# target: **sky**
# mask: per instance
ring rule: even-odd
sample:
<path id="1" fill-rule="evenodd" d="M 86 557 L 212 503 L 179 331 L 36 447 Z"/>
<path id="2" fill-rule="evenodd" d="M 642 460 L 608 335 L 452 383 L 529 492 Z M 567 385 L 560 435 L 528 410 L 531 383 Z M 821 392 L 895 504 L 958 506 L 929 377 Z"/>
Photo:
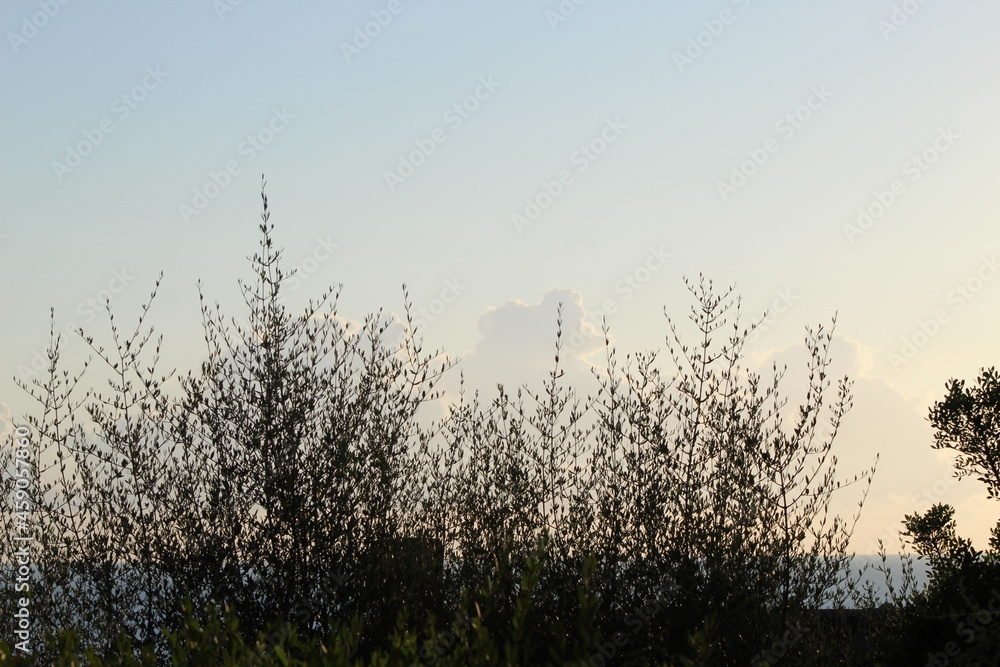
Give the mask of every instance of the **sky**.
<path id="1" fill-rule="evenodd" d="M 4 319 L 0 325 L 0 408 L 7 431 L 36 408 L 14 379 L 31 382 L 48 341 L 50 308 L 56 330 L 107 336 L 104 299 L 123 321 L 135 321 L 161 270 L 165 275 L 149 318 L 164 337 L 164 363 L 183 369 L 197 365 L 203 352 L 196 281 L 231 313 L 241 306 L 236 278 L 249 276 L 246 258 L 256 250 L 263 173 L 278 243 L 299 274 L 288 301 L 300 305 L 332 283 L 344 284 L 340 315 L 355 321 L 380 308 L 400 314 L 405 282 L 428 343 L 458 358 L 477 384 L 540 384 L 551 366 L 557 306 L 563 302 L 566 327 L 582 333 L 564 356 L 577 377 L 604 357 L 595 329 L 605 317 L 621 353 L 664 348 L 667 315 L 682 323 L 693 300 L 683 282 L 703 274 L 721 288 L 735 284 L 747 323 L 768 313 L 750 343 L 747 361 L 754 369 L 789 363 L 788 380 L 805 375 L 805 329 L 836 320 L 835 367 L 854 378 L 854 406 L 835 445 L 845 477 L 881 460 L 852 547 L 869 554 L 879 538 L 893 547 L 902 516 L 943 501 L 956 505 L 959 531 L 983 548 L 999 513 L 976 480 L 953 480 L 950 454 L 933 450 L 927 412 L 950 378 L 973 380 L 981 368 L 995 365 L 1000 313 L 1000 170 L 994 157 L 1000 153 L 1000 6 L 993 2 L 738 0 L 690 3 L 592 0 L 386 0 L 340 3 L 223 0 L 174 3 L 6 0 L 0 7 L 1 46 L 0 263 Z M 81 340 L 64 335 L 67 361 L 87 356 Z M 846 493 L 837 506 L 852 512 L 858 499 Z"/>

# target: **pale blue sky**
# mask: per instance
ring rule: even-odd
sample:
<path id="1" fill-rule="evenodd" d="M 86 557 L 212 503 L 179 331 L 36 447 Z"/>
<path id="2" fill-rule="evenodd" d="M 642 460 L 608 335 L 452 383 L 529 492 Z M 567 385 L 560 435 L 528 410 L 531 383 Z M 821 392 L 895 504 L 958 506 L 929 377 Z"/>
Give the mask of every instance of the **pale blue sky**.
<path id="1" fill-rule="evenodd" d="M 50 305 L 60 329 L 73 320 L 95 330 L 86 305 L 124 269 L 129 284 L 114 298 L 118 315 L 132 320 L 160 270 L 167 274 L 153 318 L 168 340 L 167 359 L 185 368 L 200 354 L 195 280 L 235 310 L 236 282 L 255 247 L 261 173 L 265 171 L 278 240 L 294 264 L 326 253 L 321 238 L 338 246 L 327 261 L 305 264 L 307 281 L 290 298 L 304 300 L 331 282 L 344 282 L 344 315 L 356 320 L 380 306 L 400 311 L 402 281 L 418 307 L 430 307 L 453 280 L 460 292 L 426 328 L 428 340 L 456 355 L 500 348 L 481 338 L 480 317 L 495 308 L 489 335 L 504 336 L 504 314 L 522 309 L 540 322 L 539 344 L 548 349 L 554 313 L 531 307 L 557 287 L 577 292 L 591 315 L 610 299 L 617 311 L 608 318 L 623 351 L 661 346 L 664 308 L 681 318 L 690 303 L 681 278 L 704 272 L 721 284 L 736 282 L 748 311 L 759 312 L 785 293 L 793 300 L 753 344 L 762 359 L 795 351 L 805 326 L 838 317 L 848 367 L 868 379 L 875 404 L 858 409 L 855 441 L 840 441 L 849 458 L 884 447 L 884 489 L 870 500 L 887 518 L 914 509 L 912 479 L 947 477 L 947 461 L 926 452 L 931 433 L 922 419 L 950 376 L 973 378 L 979 367 L 996 364 L 1000 280 L 992 280 L 992 259 L 999 251 L 1000 93 L 1000 5 L 982 0 L 961 3 L 854 0 L 832 3 L 785 0 L 683 3 L 589 0 L 552 28 L 558 0 L 515 2 L 412 1 L 267 3 L 245 0 L 220 18 L 214 3 L 10 1 L 2 4 L 0 183 L 0 277 L 5 287 L 0 401 L 20 416 L 29 405 L 10 379 L 44 346 Z M 539 218 L 518 233 L 510 219 L 566 169 L 572 180 Z M 393 192 L 384 175 L 440 127 L 446 140 Z M 996 515 L 974 509 L 983 490 L 965 481 L 950 499 L 979 539 Z M 203 211 L 185 223 L 180 210 L 232 160 L 240 170 Z M 902 190 L 885 214 L 852 240 L 844 229 L 898 179 Z M 391 5 L 401 11 L 348 63 L 341 45 Z M 765 164 L 723 202 L 718 185 L 773 138 Z M 114 129 L 61 181 L 52 166 L 102 125 Z M 610 120 L 624 130 L 581 172 L 578 148 L 599 137 Z M 481 87 L 481 78 L 498 83 L 455 128 L 445 112 Z M 919 8 L 895 31 L 879 28 L 901 4 Z M 243 142 L 269 125 L 282 128 L 261 152 Z M 955 294 L 980 272 L 989 277 L 970 301 Z M 925 149 L 940 155 L 925 171 L 905 166 Z M 939 310 L 945 314 L 936 334 L 923 342 L 919 331 Z M 691 63 L 677 67 L 690 39 L 707 44 Z M 904 364 L 892 360 L 915 335 L 922 347 Z M 810 117 L 791 133 L 781 119 L 797 111 Z M 509 369 L 509 359 L 479 359 L 476 368 Z M 652 248 L 671 256 L 644 274 Z M 119 100 L 146 80 L 134 109 Z M 637 290 L 621 287 L 625 276 L 649 277 Z M 907 410 L 878 409 L 887 395 Z M 932 460 L 934 470 L 905 469 Z"/>

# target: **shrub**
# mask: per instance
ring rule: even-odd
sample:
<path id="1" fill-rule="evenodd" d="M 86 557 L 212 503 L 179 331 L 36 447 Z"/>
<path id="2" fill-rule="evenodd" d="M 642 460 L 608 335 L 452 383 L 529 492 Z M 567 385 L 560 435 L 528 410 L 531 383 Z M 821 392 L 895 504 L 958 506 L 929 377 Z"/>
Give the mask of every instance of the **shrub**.
<path id="1" fill-rule="evenodd" d="M 789 664 L 819 664 L 848 645 L 834 641 L 814 610 L 844 602 L 851 522 L 827 514 L 828 501 L 841 487 L 831 446 L 850 403 L 849 380 L 833 385 L 827 373 L 832 332 L 820 326 L 805 337 L 810 359 L 804 403 L 792 415 L 779 391 L 784 369 L 765 379 L 740 365 L 751 327 L 740 328 L 739 300 L 703 279 L 689 285 L 697 341 L 689 347 L 669 317 L 672 374 L 659 369 L 656 352 L 630 355 L 622 366 L 609 342 L 594 396 L 582 397 L 562 379 L 562 321 L 557 315 L 554 366 L 541 390 L 500 388 L 489 402 L 464 392 L 445 418 L 428 426 L 418 416 L 422 405 L 439 397 L 437 383 L 453 364 L 438 352 L 425 352 L 409 312 L 403 324 L 378 311 L 355 327 L 337 316 L 338 288 L 331 288 L 295 316 L 284 306 L 282 252 L 275 248 L 264 194 L 259 250 L 251 259 L 255 281 L 241 285 L 247 308 L 245 322 L 230 321 L 200 293 L 206 355 L 199 368 L 183 375 L 158 371 L 161 342 L 147 323 L 156 288 L 130 335 L 122 335 L 109 307 L 111 345 L 107 350 L 81 331 L 105 375 L 106 389 L 77 394 L 86 365 L 74 376 L 60 369 L 60 338 L 52 336 L 48 377 L 23 388 L 37 399 L 41 415 L 31 417 L 39 482 L 31 490 L 37 570 L 33 585 L 33 636 L 46 638 L 40 661 L 89 650 L 90 659 L 151 658 L 238 664 L 251 654 L 284 664 L 403 663 L 470 664 L 501 660 L 509 664 L 667 662 L 728 665 L 783 660 Z M 17 526 L 8 516 L 0 529 L 9 546 Z M 870 481 L 873 470 L 848 482 Z"/>

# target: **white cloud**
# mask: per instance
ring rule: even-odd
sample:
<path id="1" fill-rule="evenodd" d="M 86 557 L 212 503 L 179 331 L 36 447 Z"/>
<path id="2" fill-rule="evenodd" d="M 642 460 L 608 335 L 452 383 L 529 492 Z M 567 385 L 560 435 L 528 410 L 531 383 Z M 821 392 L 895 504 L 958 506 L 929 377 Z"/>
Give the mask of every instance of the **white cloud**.
<path id="1" fill-rule="evenodd" d="M 558 366 L 564 373 L 564 381 L 586 390 L 594 385 L 588 358 L 604 346 L 604 335 L 588 321 L 580 293 L 567 287 L 547 291 L 540 303 L 530 304 L 517 300 L 509 300 L 501 306 L 488 309 L 479 319 L 480 338 L 472 352 L 461 357 L 460 365 L 469 386 L 493 392 L 497 384 L 503 384 L 509 392 L 526 383 L 539 389 L 555 366 L 558 306 L 562 303 L 562 347 Z"/>

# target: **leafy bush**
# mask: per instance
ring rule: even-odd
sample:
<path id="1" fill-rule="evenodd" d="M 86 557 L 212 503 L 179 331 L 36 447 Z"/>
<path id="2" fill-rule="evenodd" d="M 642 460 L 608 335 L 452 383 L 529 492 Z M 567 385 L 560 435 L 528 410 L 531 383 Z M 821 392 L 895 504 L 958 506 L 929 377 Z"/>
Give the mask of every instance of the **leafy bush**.
<path id="1" fill-rule="evenodd" d="M 710 280 L 689 284 L 697 341 L 688 347 L 672 319 L 667 344 L 675 369 L 666 375 L 653 351 L 620 359 L 609 343 L 594 397 L 581 397 L 561 380 L 562 324 L 558 317 L 553 369 L 539 392 L 501 388 L 489 402 L 463 392 L 443 420 L 427 425 L 419 417 L 421 406 L 441 397 L 436 385 L 453 364 L 439 352 L 425 352 L 407 306 L 403 337 L 392 334 L 401 325 L 379 311 L 355 326 L 338 317 L 336 287 L 294 316 L 284 306 L 281 251 L 275 248 L 264 195 L 259 250 L 251 259 L 255 281 L 241 285 L 248 310 L 245 324 L 229 320 L 201 294 L 206 359 L 185 376 L 158 370 L 160 345 L 146 321 L 156 289 L 131 334 L 123 337 L 109 308 L 112 347 L 105 349 L 81 331 L 105 374 L 106 389 L 77 394 L 84 368 L 72 375 L 59 368 L 60 338 L 52 336 L 48 377 L 23 388 L 37 399 L 41 415 L 31 416 L 40 482 L 30 489 L 36 541 L 32 637 L 47 638 L 36 657 L 42 661 L 88 652 L 90 660 L 171 659 L 178 664 L 242 664 L 256 654 L 268 664 L 562 664 L 826 664 L 854 652 L 850 630 L 820 617 L 819 607 L 843 605 L 847 597 L 850 521 L 828 516 L 828 501 L 841 487 L 831 446 L 850 403 L 849 381 L 833 385 L 827 374 L 832 331 L 820 327 L 805 337 L 810 359 L 804 403 L 792 414 L 779 390 L 783 369 L 765 378 L 741 367 L 743 348 L 753 326 L 740 328 L 740 305 L 731 290 L 717 296 Z M 12 545 L 17 528 L 9 515 L 0 526 L 6 544 Z M 10 620 L 14 595 L 5 595 L 0 610 Z M 875 468 L 847 482 L 869 482 Z"/>

